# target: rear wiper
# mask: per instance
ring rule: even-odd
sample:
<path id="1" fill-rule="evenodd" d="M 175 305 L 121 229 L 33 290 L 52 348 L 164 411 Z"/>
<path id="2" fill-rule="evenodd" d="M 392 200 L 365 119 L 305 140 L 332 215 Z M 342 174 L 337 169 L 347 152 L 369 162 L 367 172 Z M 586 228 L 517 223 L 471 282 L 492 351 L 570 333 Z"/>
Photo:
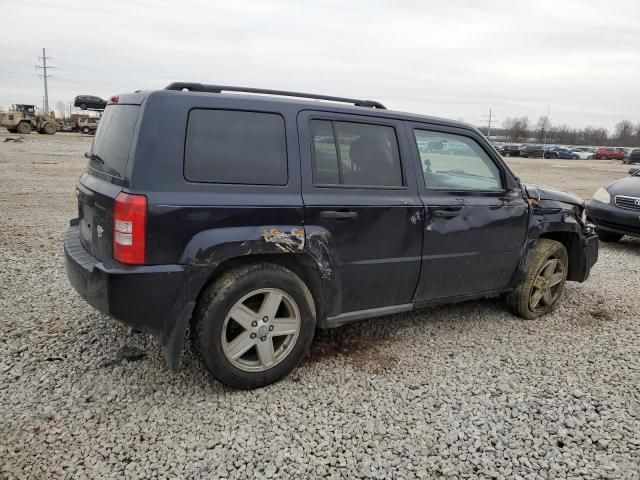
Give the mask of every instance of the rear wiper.
<path id="1" fill-rule="evenodd" d="M 85 152 L 84 157 L 97 162 L 103 164 L 105 163 L 103 159 L 97 154 L 96 154 L 89 152 Z"/>

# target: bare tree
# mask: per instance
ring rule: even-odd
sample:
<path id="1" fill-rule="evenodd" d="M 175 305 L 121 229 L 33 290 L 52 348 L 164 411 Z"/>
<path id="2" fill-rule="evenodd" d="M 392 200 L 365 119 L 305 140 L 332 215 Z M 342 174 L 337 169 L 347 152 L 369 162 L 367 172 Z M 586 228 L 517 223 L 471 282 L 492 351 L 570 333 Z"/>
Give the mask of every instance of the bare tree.
<path id="1" fill-rule="evenodd" d="M 513 125 L 513 119 L 509 117 L 508 117 L 502 122 L 502 126 L 504 130 L 504 140 L 505 142 L 510 140 L 511 136 L 511 132 Z"/>
<path id="2" fill-rule="evenodd" d="M 590 127 L 590 126 L 580 131 L 578 143 L 589 145 L 593 145 L 597 146 L 606 144 L 608 137 L 608 133 L 606 129 L 599 127 Z"/>
<path id="3" fill-rule="evenodd" d="M 545 138 L 545 133 L 548 137 L 551 127 L 551 123 L 549 117 L 545 115 L 546 116 L 540 116 L 537 122 L 536 127 L 536 138 L 538 142 L 543 142 Z"/>
<path id="4" fill-rule="evenodd" d="M 632 122 L 628 120 L 622 120 L 615 125 L 615 129 L 614 138 L 620 145 L 624 146 L 628 146 L 633 144 L 634 126 Z"/>
<path id="5" fill-rule="evenodd" d="M 62 100 L 58 100 L 55 105 L 55 109 L 56 117 L 62 119 L 66 118 L 66 104 Z"/>
<path id="6" fill-rule="evenodd" d="M 511 120 L 511 126 L 509 138 L 514 142 L 518 142 L 527 140 L 529 136 L 529 119 L 526 115 L 522 117 L 516 117 Z"/>

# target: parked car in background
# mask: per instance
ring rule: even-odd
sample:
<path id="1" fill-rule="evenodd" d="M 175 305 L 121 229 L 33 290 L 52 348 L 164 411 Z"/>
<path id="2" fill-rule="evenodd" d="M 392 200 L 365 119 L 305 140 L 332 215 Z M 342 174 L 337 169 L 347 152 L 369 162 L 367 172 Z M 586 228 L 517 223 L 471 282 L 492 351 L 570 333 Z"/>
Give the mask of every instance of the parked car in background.
<path id="1" fill-rule="evenodd" d="M 594 158 L 601 160 L 608 160 L 612 159 L 623 160 L 625 157 L 625 152 L 620 149 L 612 147 L 602 147 L 597 149 L 594 153 Z"/>
<path id="2" fill-rule="evenodd" d="M 624 163 L 632 164 L 639 163 L 640 163 L 640 149 L 633 149 L 629 155 L 624 161 Z"/>
<path id="3" fill-rule="evenodd" d="M 618 150 L 620 150 L 625 153 L 625 158 L 628 158 L 631 153 L 633 150 L 633 148 L 629 147 L 619 147 Z"/>
<path id="4" fill-rule="evenodd" d="M 96 96 L 85 95 L 75 96 L 74 102 L 74 106 L 83 109 L 81 110 L 91 109 L 95 109 L 102 110 L 107 106 L 107 101 L 101 98 Z"/>
<path id="5" fill-rule="evenodd" d="M 543 147 L 538 145 L 525 145 L 520 151 L 520 156 L 528 158 L 542 158 L 543 151 Z"/>
<path id="6" fill-rule="evenodd" d="M 640 169 L 630 169 L 629 176 L 600 188 L 595 192 L 592 199 L 587 205 L 586 214 L 588 220 L 596 225 L 599 238 L 603 241 L 608 242 L 618 241 L 625 235 L 640 237 Z"/>
<path id="7" fill-rule="evenodd" d="M 79 118 L 77 123 L 77 127 L 80 132 L 86 134 L 95 133 L 97 129 L 100 119 L 92 117 Z"/>
<path id="8" fill-rule="evenodd" d="M 576 155 L 580 159 L 592 159 L 593 157 L 593 150 L 590 151 L 589 149 L 580 147 L 573 147 L 569 149 L 569 150 Z"/>
<path id="9" fill-rule="evenodd" d="M 501 150 L 500 152 L 503 156 L 508 157 L 516 156 L 520 156 L 521 147 L 518 145 L 504 145 Z"/>
<path id="10" fill-rule="evenodd" d="M 77 213 L 64 237 L 68 279 L 83 298 L 100 311 L 157 337 L 171 368 L 178 368 L 187 329 L 197 356 L 215 379 L 237 388 L 259 388 L 283 378 L 305 357 L 317 327 L 331 328 L 366 319 L 446 302 L 505 295 L 510 309 L 523 318 L 534 319 L 556 309 L 567 281 L 585 282 L 599 254 L 594 227 L 583 222 L 584 202 L 579 197 L 556 189 L 523 184 L 478 130 L 460 122 L 389 111 L 379 102 L 288 92 L 175 82 L 162 91 L 130 93 L 111 98 L 89 153 L 87 168 L 76 185 Z M 264 94 L 237 95 L 226 91 Z"/>
<path id="11" fill-rule="evenodd" d="M 545 158 L 568 159 L 578 159 L 581 157 L 577 153 L 573 152 L 568 149 L 559 147 L 550 147 L 545 154 Z"/>

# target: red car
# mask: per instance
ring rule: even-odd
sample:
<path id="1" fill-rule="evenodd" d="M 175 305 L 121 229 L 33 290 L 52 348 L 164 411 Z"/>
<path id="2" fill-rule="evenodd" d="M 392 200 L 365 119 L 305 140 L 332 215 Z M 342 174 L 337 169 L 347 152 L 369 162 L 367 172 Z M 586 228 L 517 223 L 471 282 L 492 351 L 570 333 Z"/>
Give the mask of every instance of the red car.
<path id="1" fill-rule="evenodd" d="M 611 159 L 623 160 L 625 157 L 625 152 L 620 149 L 612 147 L 608 147 L 604 148 L 598 148 L 594 153 L 593 159 L 602 159 L 606 160 Z"/>

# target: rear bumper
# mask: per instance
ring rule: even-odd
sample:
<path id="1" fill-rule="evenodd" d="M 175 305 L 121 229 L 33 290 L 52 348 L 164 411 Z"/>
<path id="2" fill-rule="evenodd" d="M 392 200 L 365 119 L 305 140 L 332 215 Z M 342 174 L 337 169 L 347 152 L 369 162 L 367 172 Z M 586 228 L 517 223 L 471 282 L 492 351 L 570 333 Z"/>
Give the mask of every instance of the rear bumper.
<path id="1" fill-rule="evenodd" d="M 625 235 L 640 237 L 640 211 L 625 209 L 592 201 L 586 206 L 586 213 L 588 220 L 595 224 L 598 229 L 603 231 Z"/>
<path id="2" fill-rule="evenodd" d="M 126 266 L 108 267 L 87 252 L 80 242 L 79 227 L 71 226 L 65 234 L 64 245 L 67 275 L 71 284 L 81 297 L 98 310 L 126 324 L 151 334 L 158 338 L 163 345 L 165 356 L 171 368 L 177 368 L 184 338 L 184 332 L 195 303 L 195 294 L 190 296 L 187 267 L 179 265 L 141 266 Z"/>

